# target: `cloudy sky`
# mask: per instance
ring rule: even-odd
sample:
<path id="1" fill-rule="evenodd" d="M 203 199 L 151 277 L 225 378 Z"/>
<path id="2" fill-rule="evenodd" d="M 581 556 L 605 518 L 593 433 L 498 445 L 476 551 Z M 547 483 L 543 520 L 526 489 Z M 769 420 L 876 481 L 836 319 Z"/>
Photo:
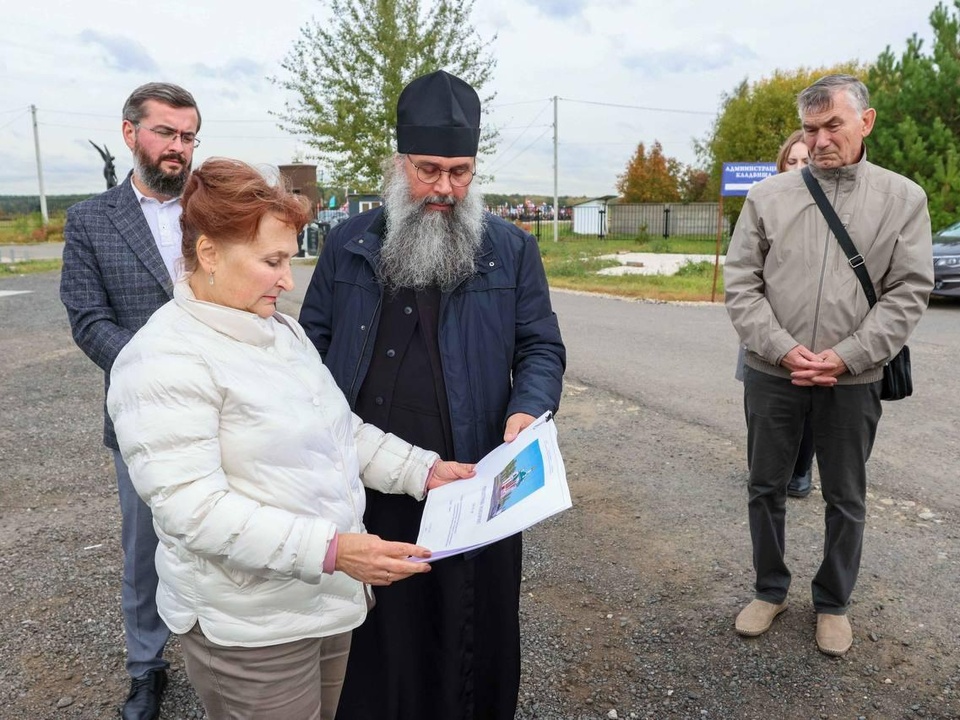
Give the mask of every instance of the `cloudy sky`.
<path id="1" fill-rule="evenodd" d="M 553 96 L 558 100 L 559 194 L 596 196 L 614 192 L 615 181 L 639 143 L 660 140 L 667 155 L 694 163 L 693 140 L 707 135 L 722 97 L 744 79 L 757 80 L 779 68 L 818 67 L 851 60 L 872 61 L 889 45 L 899 54 L 911 33 L 928 39 L 934 0 L 808 0 L 804 3 L 691 0 L 475 0 L 474 23 L 482 38 L 493 38 L 497 65 L 492 87 L 497 97 L 483 119 L 501 129 L 497 154 L 481 159 L 483 170 L 496 178 L 486 188 L 496 192 L 553 194 Z M 278 4 L 240 0 L 163 0 L 156 2 L 85 0 L 81 2 L 0 0 L 0 194 L 36 194 L 38 183 L 29 105 L 36 105 L 44 178 L 48 195 L 102 190 L 101 160 L 88 141 L 109 147 L 121 178 L 130 169 L 130 157 L 120 135 L 120 109 L 129 92 L 144 81 L 163 80 L 179 83 L 195 94 L 203 115 L 202 141 L 194 161 L 221 154 L 257 164 L 284 164 L 305 147 L 278 128 L 268 111 L 282 109 L 286 96 L 267 78 L 283 73 L 279 64 L 307 21 L 329 17 L 323 0 L 284 0 Z"/>

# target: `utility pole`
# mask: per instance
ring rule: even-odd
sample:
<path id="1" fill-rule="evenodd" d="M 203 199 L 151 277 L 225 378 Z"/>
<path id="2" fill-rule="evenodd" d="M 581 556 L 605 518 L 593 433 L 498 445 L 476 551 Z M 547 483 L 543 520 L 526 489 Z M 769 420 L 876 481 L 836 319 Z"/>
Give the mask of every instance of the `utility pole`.
<path id="1" fill-rule="evenodd" d="M 554 173 L 554 211 L 553 216 L 554 242 L 558 242 L 558 218 L 559 214 L 558 193 L 558 97 L 554 95 L 553 100 L 554 117 L 553 124 L 553 141 L 554 163 L 553 167 Z"/>
<path id="2" fill-rule="evenodd" d="M 35 105 L 31 104 L 30 109 L 31 109 L 37 168 L 39 184 L 39 192 L 42 222 L 44 228 L 49 222 L 44 186 L 37 121 L 36 116 L 36 109 Z"/>

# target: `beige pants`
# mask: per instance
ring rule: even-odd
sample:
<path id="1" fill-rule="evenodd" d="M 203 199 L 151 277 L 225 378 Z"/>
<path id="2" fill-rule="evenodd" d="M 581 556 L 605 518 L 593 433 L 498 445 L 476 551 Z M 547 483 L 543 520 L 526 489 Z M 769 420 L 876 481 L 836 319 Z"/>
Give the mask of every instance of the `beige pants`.
<path id="1" fill-rule="evenodd" d="M 268 718 L 281 718 L 285 720 L 333 720 L 344 680 L 351 638 L 351 632 L 265 647 L 234 647 L 218 645 L 207 639 L 197 623 L 188 633 L 179 636 L 187 674 L 203 704 L 209 720 L 258 720 Z"/>

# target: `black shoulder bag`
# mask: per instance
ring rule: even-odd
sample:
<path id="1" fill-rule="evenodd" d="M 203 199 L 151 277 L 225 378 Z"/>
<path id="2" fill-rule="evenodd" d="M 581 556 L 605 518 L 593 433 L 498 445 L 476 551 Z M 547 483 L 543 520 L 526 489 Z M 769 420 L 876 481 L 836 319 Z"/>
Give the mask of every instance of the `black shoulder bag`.
<path id="1" fill-rule="evenodd" d="M 808 167 L 804 167 L 801 172 L 807 187 L 848 259 L 849 264 L 857 276 L 861 284 L 870 307 L 876 303 L 877 299 L 872 282 L 866 269 L 864 258 L 860 255 L 846 230 L 819 184 Z M 910 396 L 913 391 L 912 374 L 909 349 L 905 344 L 900 352 L 883 366 L 883 373 L 881 399 L 888 400 L 898 400 Z"/>

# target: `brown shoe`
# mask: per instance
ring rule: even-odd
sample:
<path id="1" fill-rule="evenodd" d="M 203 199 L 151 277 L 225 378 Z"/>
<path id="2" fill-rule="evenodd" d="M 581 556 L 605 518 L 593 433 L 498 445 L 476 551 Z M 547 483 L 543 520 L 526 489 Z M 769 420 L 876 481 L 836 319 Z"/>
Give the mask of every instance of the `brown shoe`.
<path id="1" fill-rule="evenodd" d="M 818 613 L 817 618 L 816 641 L 819 650 L 828 656 L 843 656 L 849 649 L 853 642 L 851 625 L 845 615 L 837 615 Z"/>
<path id="2" fill-rule="evenodd" d="M 735 622 L 736 632 L 743 636 L 750 637 L 758 636 L 769 630 L 775 618 L 787 609 L 787 602 L 776 604 L 756 599 L 748 604 L 738 615 Z"/>

